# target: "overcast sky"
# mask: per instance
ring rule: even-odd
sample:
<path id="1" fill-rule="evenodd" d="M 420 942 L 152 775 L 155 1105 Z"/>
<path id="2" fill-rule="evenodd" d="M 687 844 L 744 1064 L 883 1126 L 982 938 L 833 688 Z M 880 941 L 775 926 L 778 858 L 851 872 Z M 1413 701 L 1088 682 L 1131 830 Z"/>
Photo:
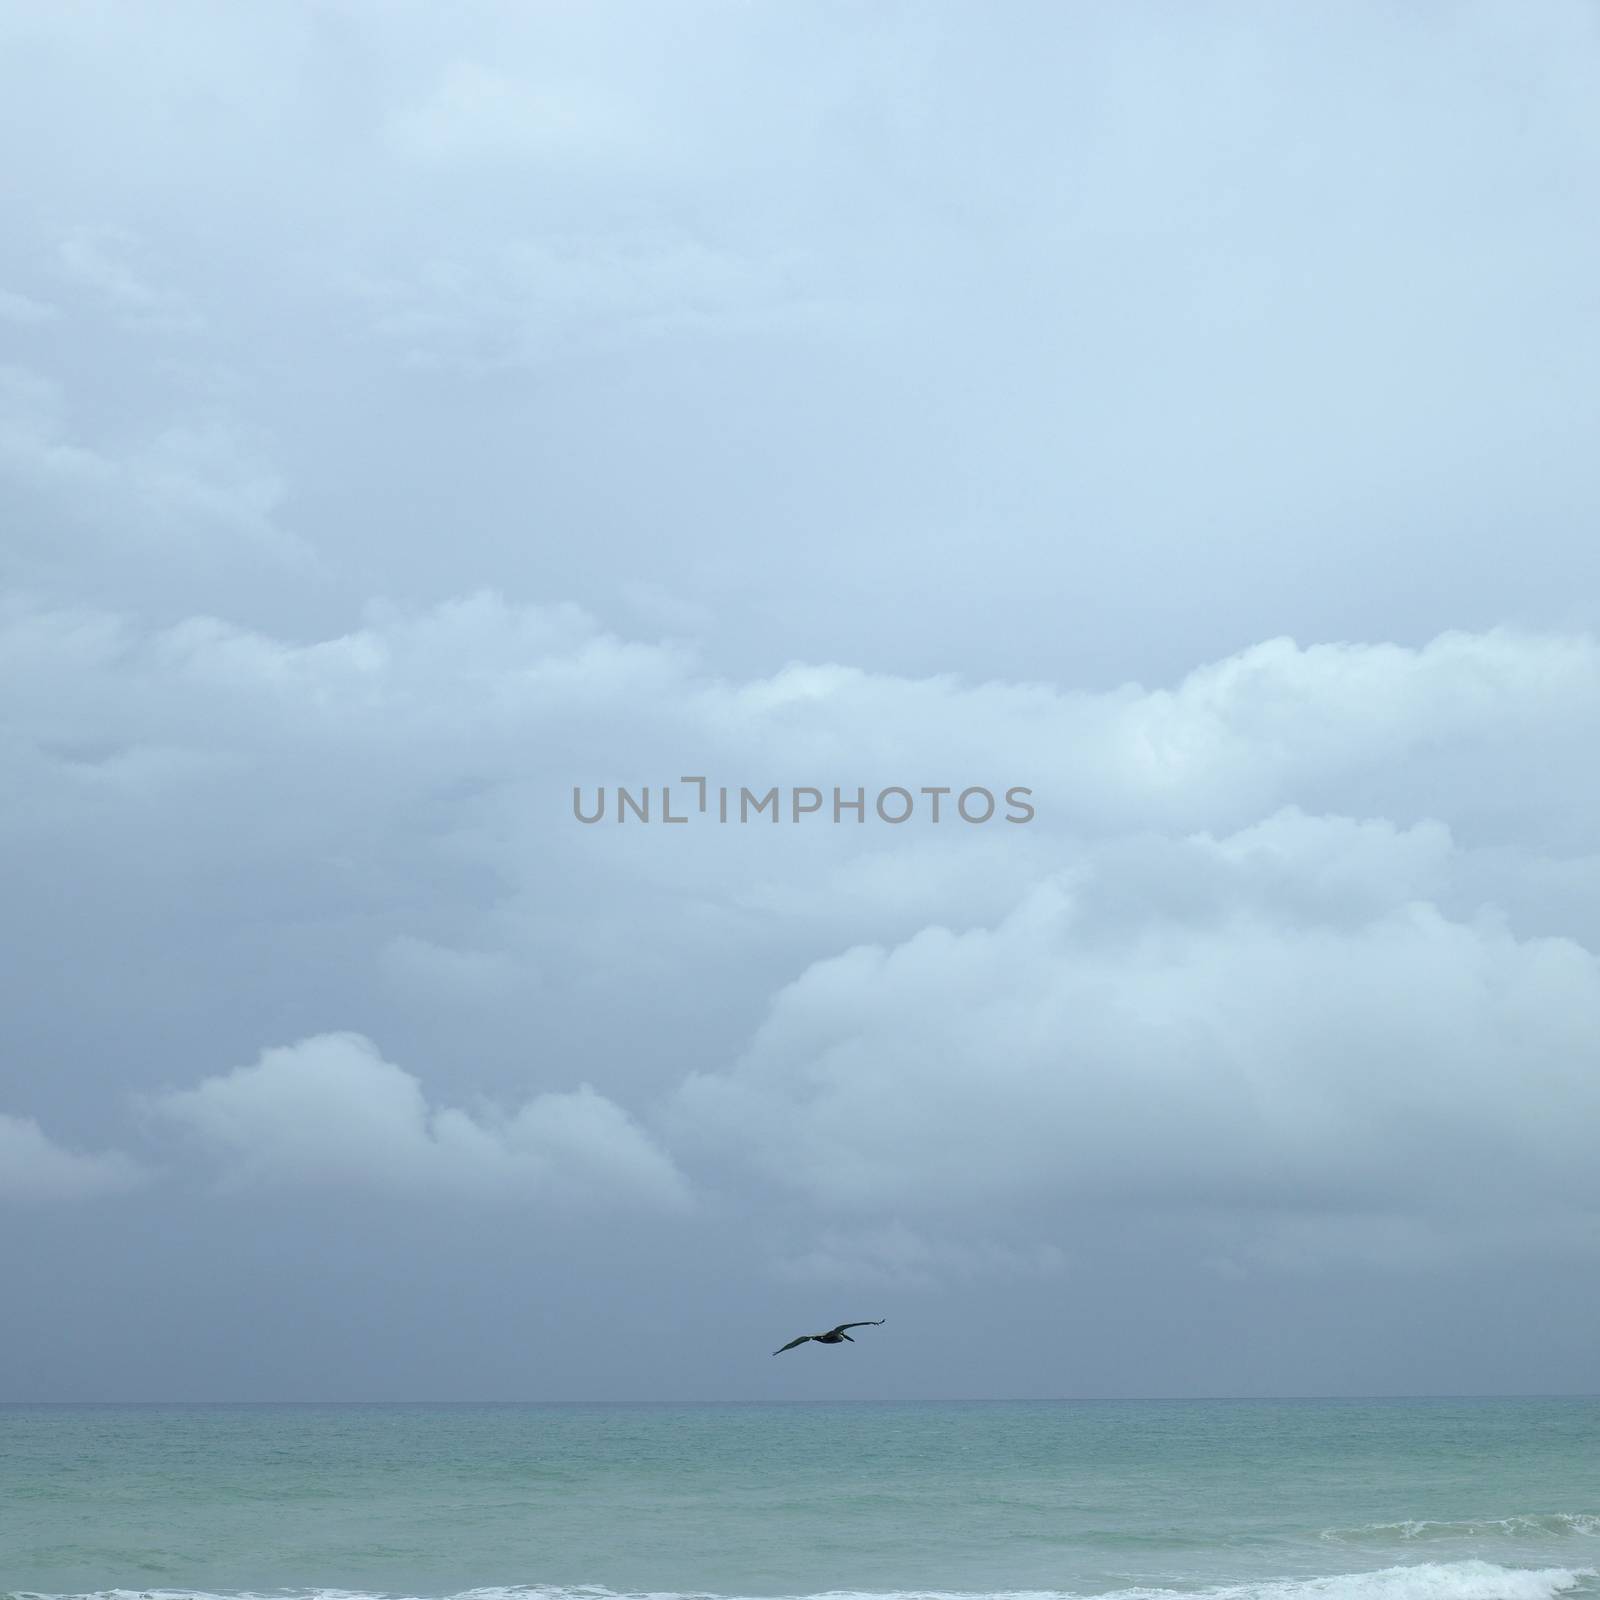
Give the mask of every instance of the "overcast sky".
<path id="1" fill-rule="evenodd" d="M 727 1398 L 1594 1391 L 1600 1378 L 1600 13 L 1593 4 L 739 3 L 125 5 L 15 0 L 0 10 L 0 499 L 4 1005 L 0 1009 L 0 1399 Z M 1010 822 L 877 818 L 884 787 L 1030 788 L 1033 820 Z M 669 784 L 688 824 L 576 821 L 572 795 Z M 722 786 L 820 791 L 821 814 L 719 823 Z M 881 1316 L 854 1348 L 768 1353 L 796 1333 Z M 867 790 L 867 820 L 830 816 L 833 787 Z"/>

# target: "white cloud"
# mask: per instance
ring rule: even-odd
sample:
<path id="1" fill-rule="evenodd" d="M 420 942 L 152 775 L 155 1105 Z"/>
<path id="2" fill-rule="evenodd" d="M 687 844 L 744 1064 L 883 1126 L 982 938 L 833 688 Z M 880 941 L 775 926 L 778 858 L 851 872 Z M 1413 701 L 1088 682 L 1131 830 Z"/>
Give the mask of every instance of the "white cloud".
<path id="1" fill-rule="evenodd" d="M 184 1128 L 217 1160 L 224 1187 L 317 1186 L 439 1191 L 624 1207 L 645 1204 L 680 1210 L 688 1204 L 688 1189 L 671 1162 L 618 1106 L 586 1085 L 573 1092 L 540 1093 L 509 1112 L 486 1104 L 474 1109 L 430 1106 L 416 1077 L 383 1059 L 371 1041 L 358 1034 L 334 1032 L 264 1051 L 257 1063 L 151 1099 L 154 1115 Z"/>
<path id="2" fill-rule="evenodd" d="M 1068 878 L 1040 884 L 995 928 L 928 928 L 892 948 L 864 946 L 816 964 L 778 996 L 748 1051 L 731 1070 L 694 1074 L 679 1093 L 671 1125 L 677 1138 L 823 1208 L 872 1216 L 1047 1215 L 1078 1205 L 1123 1207 L 1126 1215 L 1475 1217 L 1485 1206 L 1535 1219 L 1600 1213 L 1600 1189 L 1586 1134 L 1600 1116 L 1600 1081 L 1592 1067 L 1600 1026 L 1600 961 L 1570 939 L 1517 939 L 1492 912 L 1456 921 L 1412 893 L 1437 872 L 1444 845 L 1440 831 L 1287 816 L 1225 840 L 1120 847 Z"/>
<path id="3" fill-rule="evenodd" d="M 1579 780 L 1600 768 L 1600 649 L 1592 638 L 1509 632 L 1443 635 L 1423 647 L 1265 643 L 1189 674 L 1176 687 L 1084 693 L 1045 686 L 899 677 L 831 666 L 795 666 L 741 682 L 711 675 L 684 649 L 620 640 L 575 606 L 518 605 L 486 592 L 424 608 L 371 607 L 366 625 L 341 636 L 298 643 L 202 616 L 153 632 L 123 630 L 118 660 L 56 662 L 56 671 L 140 683 L 121 719 L 131 737 L 177 708 L 206 744 L 248 744 L 267 723 L 299 726 L 308 745 L 334 729 L 367 759 L 382 745 L 440 764 L 444 777 L 463 759 L 490 781 L 536 772 L 566 802 L 567 778 L 657 784 L 716 760 L 711 782 L 843 783 L 964 781 L 1032 786 L 1042 827 L 1104 837 L 1138 831 L 1238 830 L 1287 806 L 1416 821 L 1429 816 L 1482 836 L 1507 826 L 1564 836 L 1590 815 Z M 52 614 L 17 605 L 7 622 L 11 634 L 40 641 L 53 630 Z M 828 841 L 851 848 L 910 837 L 874 828 L 830 830 Z M 231 715 L 221 727 L 209 718 L 224 695 Z M 100 612 L 102 632 L 117 631 L 117 619 Z M 1007 841 L 1025 845 L 1030 830 L 1013 829 Z"/>
<path id="4" fill-rule="evenodd" d="M 144 1182 L 146 1174 L 130 1159 L 117 1153 L 83 1154 L 65 1148 L 46 1135 L 36 1121 L 0 1113 L 0 1200 L 39 1201 L 75 1200 L 123 1192 Z"/>

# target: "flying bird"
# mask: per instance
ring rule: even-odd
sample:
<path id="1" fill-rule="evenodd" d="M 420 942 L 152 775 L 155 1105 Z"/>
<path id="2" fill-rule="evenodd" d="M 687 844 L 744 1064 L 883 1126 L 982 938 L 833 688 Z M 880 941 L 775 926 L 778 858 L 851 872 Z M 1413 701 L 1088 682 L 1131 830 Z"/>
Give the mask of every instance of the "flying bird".
<path id="1" fill-rule="evenodd" d="M 824 1333 L 800 1336 L 774 1351 L 773 1355 L 782 1353 L 809 1341 L 813 1341 L 825 1344 L 837 1344 L 841 1342 L 855 1342 L 846 1330 L 854 1327 L 883 1325 L 884 1318 L 874 1321 L 864 1321 L 841 1324 Z"/>

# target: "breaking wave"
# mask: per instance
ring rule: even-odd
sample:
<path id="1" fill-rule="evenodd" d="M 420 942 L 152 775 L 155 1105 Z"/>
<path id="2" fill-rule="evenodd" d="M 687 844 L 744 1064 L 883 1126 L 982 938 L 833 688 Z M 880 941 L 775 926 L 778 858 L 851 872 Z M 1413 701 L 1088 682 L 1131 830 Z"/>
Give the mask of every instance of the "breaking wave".
<path id="1" fill-rule="evenodd" d="M 1554 1600 L 1596 1575 L 1593 1568 L 1510 1568 L 1481 1560 L 1395 1566 L 1373 1571 L 1200 1588 L 1130 1588 L 1089 1595 L 1071 1591 L 835 1591 L 785 1600 Z M 396 1591 L 381 1594 L 325 1588 L 220 1594 L 194 1589 L 119 1588 L 63 1596 L 15 1590 L 0 1600 L 758 1600 L 754 1597 L 639 1591 L 624 1593 L 600 1587 L 515 1586 L 478 1588 L 446 1596 Z M 1531 1524 L 1586 1523 L 1590 1526 L 1546 1530 L 1600 1532 L 1600 1517 L 1507 1519 L 1491 1524 L 1415 1524 L 1461 1530 L 1527 1521 Z M 1351 1531 L 1381 1537 L 1382 1527 Z M 1412 1525 L 1392 1524 L 1389 1532 Z"/>

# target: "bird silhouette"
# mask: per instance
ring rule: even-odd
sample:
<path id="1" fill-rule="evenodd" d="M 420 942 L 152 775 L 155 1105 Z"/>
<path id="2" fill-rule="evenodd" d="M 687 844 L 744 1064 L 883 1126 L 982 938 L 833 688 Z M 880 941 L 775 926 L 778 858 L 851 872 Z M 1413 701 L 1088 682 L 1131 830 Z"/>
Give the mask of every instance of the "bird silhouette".
<path id="1" fill-rule="evenodd" d="M 838 1325 L 827 1332 L 800 1336 L 774 1351 L 772 1355 L 781 1354 L 806 1342 L 811 1341 L 832 1345 L 842 1342 L 855 1342 L 846 1330 L 854 1327 L 883 1325 L 884 1318 L 874 1321 L 851 1322 Z"/>

